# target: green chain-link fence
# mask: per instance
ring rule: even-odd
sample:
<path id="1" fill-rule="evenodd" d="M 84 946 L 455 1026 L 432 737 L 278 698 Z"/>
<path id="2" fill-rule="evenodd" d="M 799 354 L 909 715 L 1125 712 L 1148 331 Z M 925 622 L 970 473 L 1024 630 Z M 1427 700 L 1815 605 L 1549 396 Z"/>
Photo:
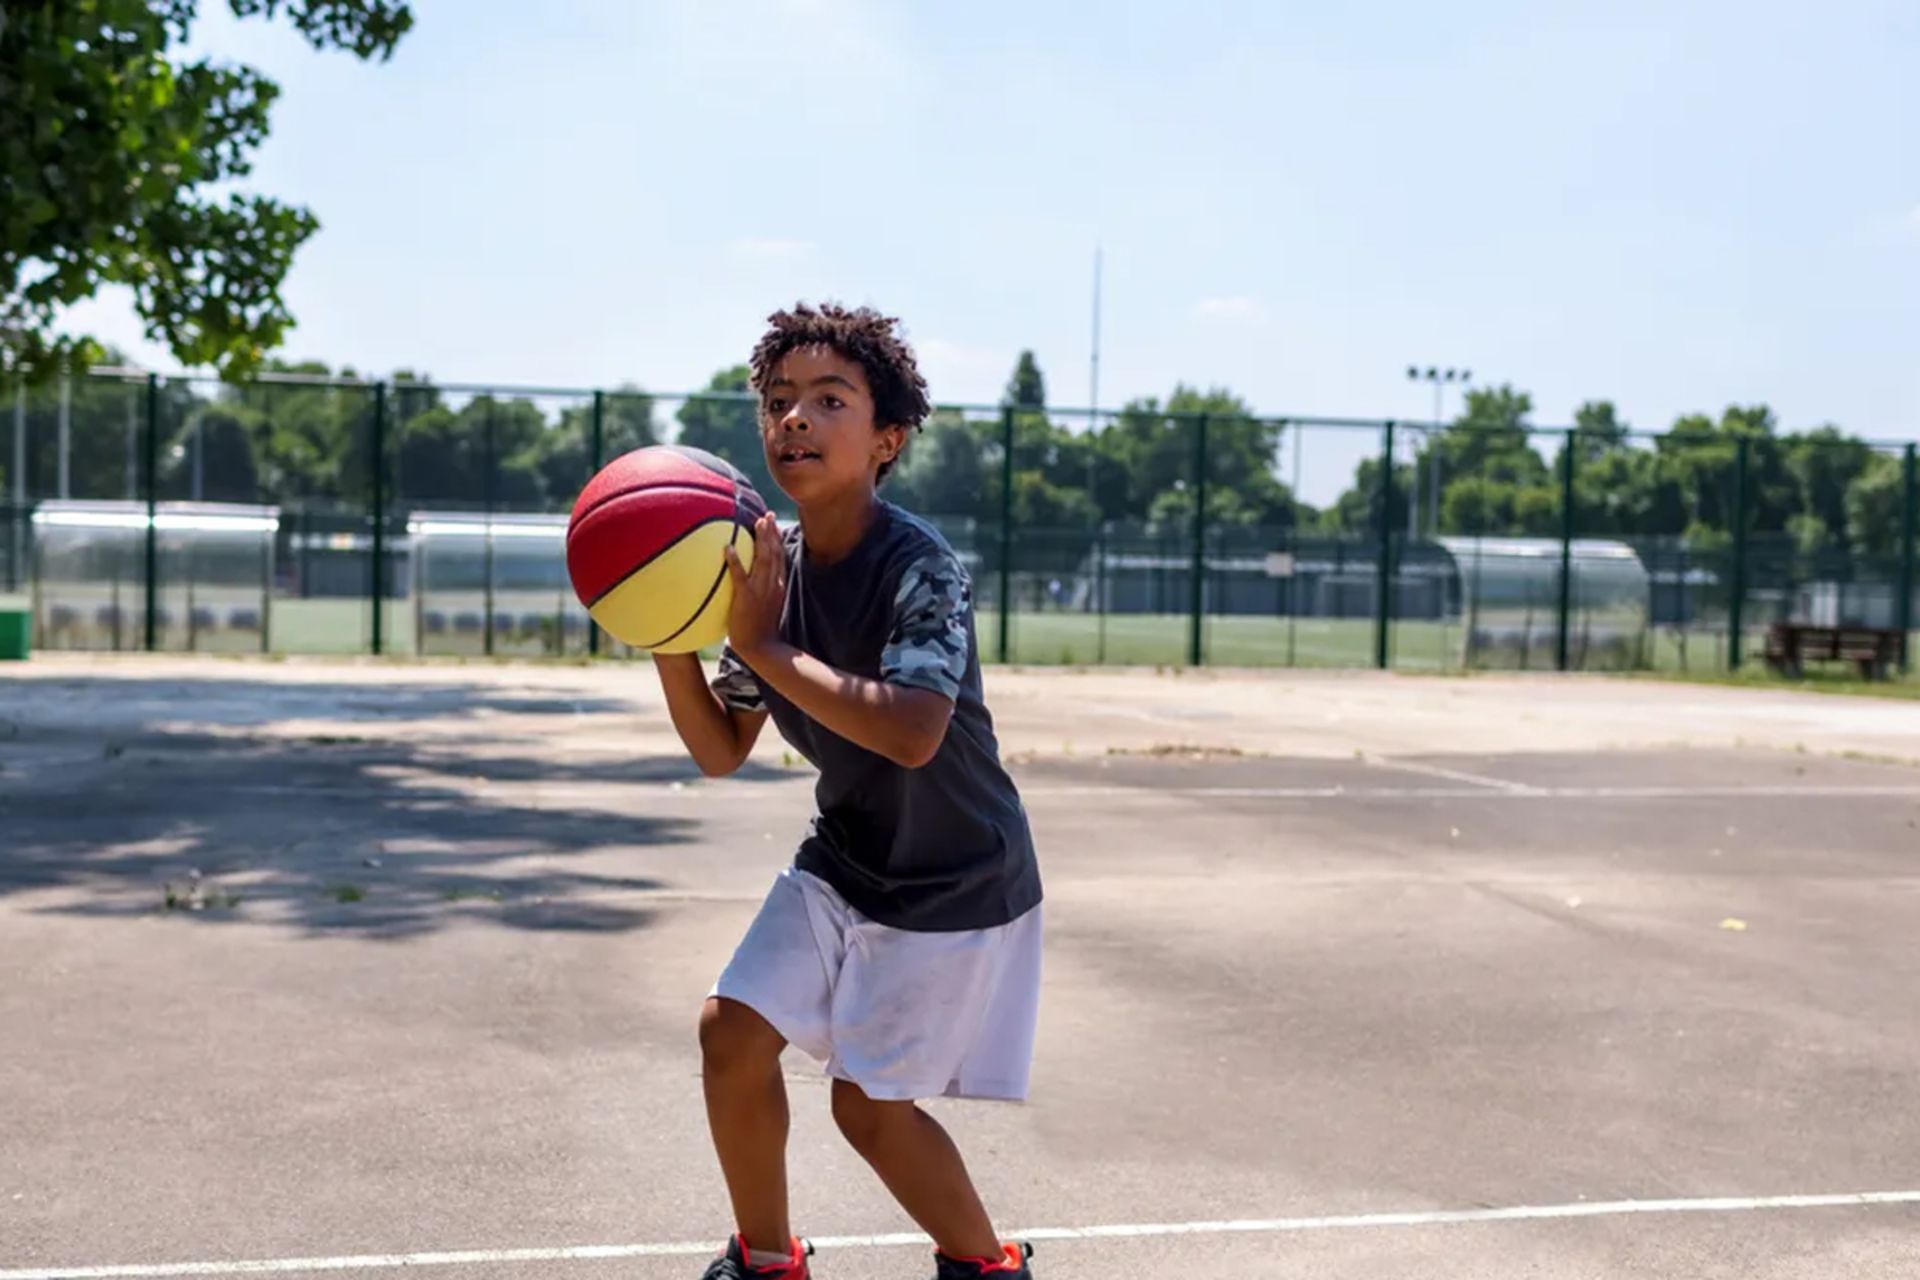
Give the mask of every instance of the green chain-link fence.
<path id="1" fill-rule="evenodd" d="M 1236 408 L 1174 413 L 1144 401 L 1107 413 L 1027 407 L 940 407 L 914 442 L 886 492 L 940 527 L 973 572 L 983 654 L 1011 663 L 1727 672 L 1757 660 L 1774 622 L 1915 631 L 1916 446 L 1865 442 L 1832 432 L 1782 436 L 1752 410 L 1650 436 L 1603 429 L 1257 416 Z M 624 654 L 591 624 L 566 585 L 561 540 L 572 497 L 607 458 L 649 443 L 683 440 L 729 455 L 791 516 L 759 457 L 751 398 L 269 375 L 242 385 L 124 370 L 101 371 L 9 395 L 0 412 L 0 594 L 29 599 L 39 648 L 525 656 Z M 1302 489 L 1339 496 L 1309 507 Z"/>

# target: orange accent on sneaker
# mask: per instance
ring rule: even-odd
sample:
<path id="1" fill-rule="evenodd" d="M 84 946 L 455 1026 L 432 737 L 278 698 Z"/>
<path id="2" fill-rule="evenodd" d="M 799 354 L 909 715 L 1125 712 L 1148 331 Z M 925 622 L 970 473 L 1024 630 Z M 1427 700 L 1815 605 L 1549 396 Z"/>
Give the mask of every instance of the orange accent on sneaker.
<path id="1" fill-rule="evenodd" d="M 790 1238 L 788 1259 L 785 1263 L 764 1267 L 756 1267 L 751 1264 L 751 1250 L 743 1235 L 736 1234 L 735 1239 L 742 1263 L 747 1271 L 757 1276 L 764 1276 L 772 1280 L 806 1280 L 809 1274 L 807 1258 L 812 1251 L 811 1246 L 798 1237 Z"/>
<path id="2" fill-rule="evenodd" d="M 948 1255 L 950 1261 L 973 1265 L 983 1274 L 1016 1273 L 1024 1268 L 1028 1255 L 1024 1246 L 1017 1243 L 1007 1243 L 1002 1245 L 1001 1257 L 994 1259 L 975 1257 L 952 1257 Z"/>

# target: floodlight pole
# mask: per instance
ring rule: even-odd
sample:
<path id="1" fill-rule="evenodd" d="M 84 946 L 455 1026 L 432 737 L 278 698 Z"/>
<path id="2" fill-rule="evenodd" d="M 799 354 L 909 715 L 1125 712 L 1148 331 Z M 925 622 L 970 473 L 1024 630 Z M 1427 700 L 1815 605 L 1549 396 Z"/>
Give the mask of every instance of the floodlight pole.
<path id="1" fill-rule="evenodd" d="M 1419 366 L 1408 366 L 1405 373 L 1410 381 L 1428 381 L 1433 389 L 1434 404 L 1431 428 L 1423 431 L 1428 452 L 1428 522 L 1435 534 L 1439 532 L 1440 514 L 1438 469 L 1439 459 L 1435 443 L 1443 428 L 1443 392 L 1446 385 L 1457 382 L 1465 389 L 1471 378 L 1471 369 L 1428 367 L 1423 371 Z M 1418 538 L 1421 507 L 1418 465 L 1418 450 L 1416 446 L 1413 472 L 1410 482 L 1408 531 L 1410 538 Z"/>

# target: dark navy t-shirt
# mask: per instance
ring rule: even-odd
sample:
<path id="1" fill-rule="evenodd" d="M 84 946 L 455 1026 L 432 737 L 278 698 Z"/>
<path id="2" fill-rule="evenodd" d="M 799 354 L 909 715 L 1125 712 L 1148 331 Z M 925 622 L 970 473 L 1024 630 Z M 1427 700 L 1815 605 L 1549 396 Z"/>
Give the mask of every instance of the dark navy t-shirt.
<path id="1" fill-rule="evenodd" d="M 849 674 L 933 691 L 955 702 L 951 722 L 932 761 L 910 770 L 831 732 L 761 682 L 729 648 L 712 687 L 730 709 L 769 712 L 784 738 L 819 769 L 816 815 L 796 857 L 796 866 L 825 880 L 858 911 L 887 927 L 926 932 L 967 930 L 1005 925 L 1039 904 L 1041 887 L 1028 821 L 1017 792 L 1001 764 L 990 715 L 983 700 L 969 575 L 933 526 L 883 501 L 873 524 L 853 551 L 833 565 L 809 564 L 799 529 L 788 531 L 789 590 L 780 628 L 782 640 Z"/>

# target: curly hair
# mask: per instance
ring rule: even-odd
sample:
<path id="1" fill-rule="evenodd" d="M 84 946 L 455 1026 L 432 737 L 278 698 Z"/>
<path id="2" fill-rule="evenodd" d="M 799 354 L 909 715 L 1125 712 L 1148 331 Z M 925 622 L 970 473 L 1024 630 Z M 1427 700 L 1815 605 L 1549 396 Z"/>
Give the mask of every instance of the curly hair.
<path id="1" fill-rule="evenodd" d="M 873 395 L 876 426 L 898 425 L 918 431 L 930 411 L 926 384 L 910 347 L 896 333 L 897 318 L 886 316 L 869 307 L 850 309 L 831 302 L 815 307 L 802 302 L 769 316 L 769 329 L 756 345 L 750 359 L 750 386 L 763 399 L 778 362 L 796 348 L 825 345 L 842 357 L 860 365 Z M 883 480 L 895 462 L 882 465 L 878 476 Z"/>

